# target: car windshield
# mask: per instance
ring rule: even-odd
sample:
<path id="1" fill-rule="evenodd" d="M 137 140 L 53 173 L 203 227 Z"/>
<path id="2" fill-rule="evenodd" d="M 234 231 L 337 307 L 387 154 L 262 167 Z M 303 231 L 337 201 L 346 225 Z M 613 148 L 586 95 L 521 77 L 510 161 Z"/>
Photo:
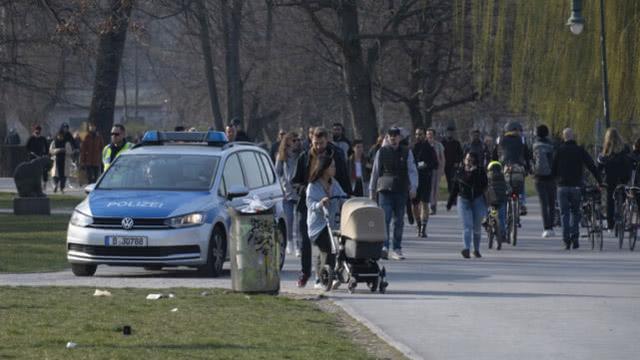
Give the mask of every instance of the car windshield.
<path id="1" fill-rule="evenodd" d="M 103 176 L 97 188 L 106 190 L 115 189 L 144 190 L 176 190 L 199 191 L 209 190 L 212 185 L 219 160 L 217 156 L 187 155 L 145 154 L 129 155 L 119 157 Z"/>

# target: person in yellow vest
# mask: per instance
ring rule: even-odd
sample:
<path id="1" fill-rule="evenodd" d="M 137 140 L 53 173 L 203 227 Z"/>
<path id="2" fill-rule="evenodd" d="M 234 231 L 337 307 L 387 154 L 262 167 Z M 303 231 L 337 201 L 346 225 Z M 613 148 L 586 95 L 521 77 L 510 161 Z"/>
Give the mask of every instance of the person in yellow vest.
<path id="1" fill-rule="evenodd" d="M 125 127 L 120 124 L 114 124 L 111 130 L 111 142 L 105 146 L 102 152 L 102 160 L 104 168 L 104 171 L 106 171 L 116 158 L 122 151 L 126 151 L 132 148 L 133 144 L 126 141 L 126 134 Z"/>

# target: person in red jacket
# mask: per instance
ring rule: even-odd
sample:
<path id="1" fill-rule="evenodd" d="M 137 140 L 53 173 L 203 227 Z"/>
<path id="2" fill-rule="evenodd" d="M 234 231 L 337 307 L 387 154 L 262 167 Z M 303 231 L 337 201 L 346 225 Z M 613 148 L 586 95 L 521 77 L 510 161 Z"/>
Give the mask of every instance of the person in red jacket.
<path id="1" fill-rule="evenodd" d="M 80 164 L 81 168 L 85 173 L 89 184 L 95 183 L 100 175 L 101 161 L 101 154 L 104 147 L 104 142 L 101 136 L 97 133 L 95 124 L 91 123 L 88 126 L 88 132 L 81 144 L 80 149 Z"/>

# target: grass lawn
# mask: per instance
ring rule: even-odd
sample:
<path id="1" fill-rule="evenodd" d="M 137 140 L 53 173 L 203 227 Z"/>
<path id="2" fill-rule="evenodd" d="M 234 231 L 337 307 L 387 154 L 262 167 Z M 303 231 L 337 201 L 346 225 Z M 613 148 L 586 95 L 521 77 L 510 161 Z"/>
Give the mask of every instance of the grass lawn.
<path id="1" fill-rule="evenodd" d="M 72 288 L 50 287 L 45 288 L 1 287 L 0 311 L 0 358 L 33 359 L 235 359 L 364 359 L 371 358 L 361 346 L 353 343 L 349 334 L 339 326 L 336 316 L 322 311 L 312 302 L 277 296 L 249 296 L 212 290 L 210 296 L 201 296 L 202 289 L 164 289 L 163 293 L 175 293 L 175 299 L 145 300 L 146 295 L 157 290 L 134 289 L 110 289 L 113 297 L 93 297 L 94 288 Z M 126 336 L 121 332 L 124 325 L 132 326 L 132 335 Z M 75 349 L 65 349 L 66 344 L 71 341 L 78 344 Z"/>
<path id="2" fill-rule="evenodd" d="M 73 208 L 85 198 L 83 196 L 79 196 L 56 194 L 52 195 L 47 195 L 50 199 L 52 209 L 59 208 Z M 4 192 L 0 192 L 0 208 L 6 208 L 13 209 L 13 198 L 17 195 L 14 193 Z"/>
<path id="3" fill-rule="evenodd" d="M 29 216 L 17 216 L 10 214 L 0 214 L 0 272 L 35 272 L 60 270 L 68 267 L 65 250 L 66 230 L 70 215 L 59 215 L 43 216 L 39 215 Z"/>

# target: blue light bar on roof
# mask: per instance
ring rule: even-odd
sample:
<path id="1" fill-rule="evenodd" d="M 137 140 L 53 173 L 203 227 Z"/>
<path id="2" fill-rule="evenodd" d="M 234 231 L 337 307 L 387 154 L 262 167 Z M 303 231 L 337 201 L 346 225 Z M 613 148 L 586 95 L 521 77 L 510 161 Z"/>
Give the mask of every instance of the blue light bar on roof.
<path id="1" fill-rule="evenodd" d="M 206 143 L 213 146 L 221 146 L 229 142 L 228 141 L 226 135 L 222 132 L 218 131 L 198 132 L 165 132 L 154 130 L 152 130 L 145 133 L 142 139 L 142 144 L 153 145 L 160 145 L 168 142 L 179 143 Z"/>
<path id="2" fill-rule="evenodd" d="M 208 144 L 209 143 L 215 143 L 226 144 L 228 141 L 227 137 L 225 133 L 220 131 L 208 131 L 206 136 Z"/>
<path id="3" fill-rule="evenodd" d="M 155 130 L 149 130 L 151 131 L 146 131 L 143 137 L 141 142 L 143 143 L 158 142 L 159 140 L 159 131 Z"/>

